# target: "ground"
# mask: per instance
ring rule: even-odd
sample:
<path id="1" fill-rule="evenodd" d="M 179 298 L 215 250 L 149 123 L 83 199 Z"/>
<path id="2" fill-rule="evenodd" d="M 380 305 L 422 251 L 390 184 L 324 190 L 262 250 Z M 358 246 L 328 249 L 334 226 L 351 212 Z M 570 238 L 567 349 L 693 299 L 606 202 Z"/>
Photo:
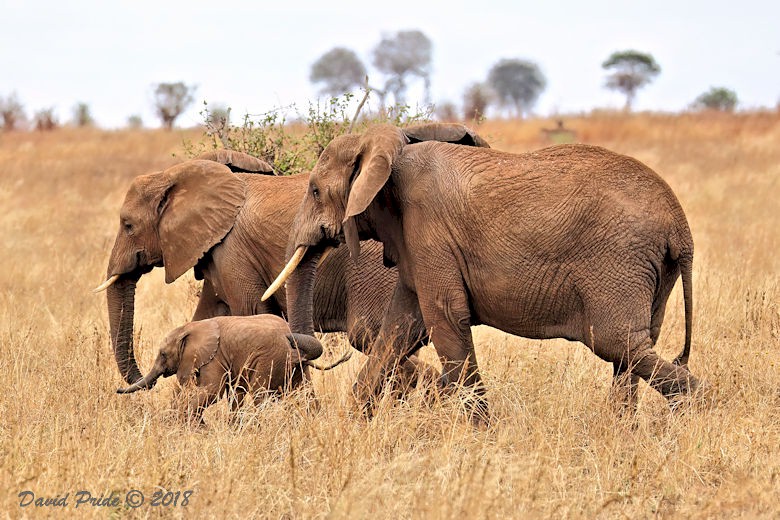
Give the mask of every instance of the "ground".
<path id="1" fill-rule="evenodd" d="M 482 327 L 475 329 L 475 342 L 494 419 L 489 429 L 475 429 L 459 415 L 458 403 L 452 399 L 428 403 L 417 393 L 401 404 L 385 399 L 372 422 L 353 416 L 348 391 L 364 358 L 357 353 L 348 364 L 314 379 L 322 410 L 309 414 L 301 397 L 243 409 L 238 425 L 230 425 L 225 403 L 207 411 L 208 429 L 198 430 L 177 423 L 169 410 L 174 380 L 163 380 L 151 391 L 122 397 L 113 393 L 121 383 L 110 348 L 105 297 L 90 291 L 103 280 L 124 194 L 132 177 L 182 160 L 182 140 L 198 138 L 198 132 L 63 130 L 53 132 L 0 134 L 0 235 L 4 244 L 0 288 L 0 502 L 9 516 L 72 516 L 79 490 L 119 502 L 101 507 L 81 503 L 78 512 L 100 517 L 177 517 L 350 518 L 663 517 L 776 517 L 780 516 L 780 230 L 778 212 L 780 165 L 780 114 L 620 115 L 598 114 L 564 119 L 574 139 L 632 155 L 659 172 L 677 194 L 688 217 L 695 241 L 694 280 L 695 320 L 690 369 L 714 387 L 709 401 L 671 413 L 665 401 L 642 382 L 637 416 L 621 417 L 610 404 L 611 368 L 578 343 L 528 341 Z M 158 269 L 139 283 L 136 311 L 137 352 L 142 370 L 151 366 L 157 344 L 166 332 L 190 319 L 198 286 L 189 274 L 168 287 Z M 517 152 L 543 147 L 555 120 L 486 122 L 477 129 L 495 148 Z M 670 300 L 658 350 L 669 360 L 680 350 L 685 336 L 680 282 Z M 36 498 L 67 498 L 67 507 L 19 507 L 22 491 L 32 491 Z M 176 505 L 152 505 L 155 492 L 180 492 Z M 145 494 L 139 509 L 129 508 L 131 489 Z M 341 352 L 337 337 L 327 343 L 326 359 Z M 436 361 L 429 346 L 422 355 Z"/>

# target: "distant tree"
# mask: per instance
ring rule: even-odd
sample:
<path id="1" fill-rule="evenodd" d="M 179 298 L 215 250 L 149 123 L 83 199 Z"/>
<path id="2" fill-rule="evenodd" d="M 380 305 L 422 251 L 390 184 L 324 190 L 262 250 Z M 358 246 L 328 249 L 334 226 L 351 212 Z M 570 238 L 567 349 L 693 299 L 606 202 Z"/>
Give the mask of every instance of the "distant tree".
<path id="1" fill-rule="evenodd" d="M 604 69 L 611 72 L 607 77 L 606 86 L 611 89 L 621 91 L 626 97 L 625 111 L 631 111 L 637 90 L 648 84 L 661 72 L 661 68 L 656 62 L 652 55 L 633 50 L 615 51 L 602 65 Z"/>
<path id="2" fill-rule="evenodd" d="M 47 109 L 42 109 L 36 112 L 33 117 L 35 129 L 39 131 L 50 131 L 56 129 L 59 125 L 53 108 L 45 108 Z"/>
<path id="3" fill-rule="evenodd" d="M 722 87 L 711 87 L 709 91 L 703 93 L 697 97 L 693 104 L 693 109 L 704 110 L 714 110 L 728 112 L 733 112 L 738 102 L 737 94 L 733 90 Z"/>
<path id="4" fill-rule="evenodd" d="M 384 36 L 373 51 L 373 64 L 381 72 L 389 76 L 385 83 L 384 92 L 393 94 L 395 104 L 405 105 L 405 97 L 409 76 L 415 76 L 421 78 L 424 82 L 426 103 L 430 99 L 430 72 L 432 57 L 432 43 L 425 34 L 418 30 L 399 31 L 399 32 L 391 36 Z"/>
<path id="5" fill-rule="evenodd" d="M 464 120 L 468 121 L 473 119 L 478 121 L 484 117 L 491 98 L 491 93 L 489 87 L 483 83 L 475 82 L 466 88 L 463 97 L 463 114 Z"/>
<path id="6" fill-rule="evenodd" d="M 216 104 L 210 107 L 204 100 L 204 108 L 200 113 L 204 120 L 206 127 L 206 134 L 213 137 L 215 141 L 219 140 L 224 148 L 230 148 L 229 138 L 228 137 L 230 129 L 230 118 L 231 108 L 220 104 Z"/>
<path id="7" fill-rule="evenodd" d="M 531 110 L 546 86 L 546 80 L 538 66 L 534 62 L 518 59 L 502 59 L 491 68 L 488 74 L 488 83 L 495 93 L 497 102 L 501 106 L 513 107 L 517 117 L 522 117 Z"/>
<path id="8" fill-rule="evenodd" d="M 168 129 L 172 129 L 175 120 L 190 106 L 194 100 L 193 96 L 195 87 L 186 85 L 182 82 L 174 83 L 161 83 L 156 85 L 154 92 L 154 107 L 162 122 L 164 128 Z"/>
<path id="9" fill-rule="evenodd" d="M 91 114 L 91 111 L 88 104 L 83 102 L 77 102 L 72 109 L 72 121 L 75 126 L 80 127 L 85 127 L 94 125 L 94 120 Z"/>
<path id="10" fill-rule="evenodd" d="M 320 92 L 335 97 L 351 91 L 365 82 L 366 68 L 354 51 L 341 47 L 336 47 L 322 55 L 311 67 L 310 78 L 311 83 L 321 83 Z"/>
<path id="11" fill-rule="evenodd" d="M 0 117 L 2 117 L 2 126 L 4 131 L 13 131 L 18 129 L 26 122 L 26 117 L 23 106 L 19 100 L 17 95 L 15 92 L 4 98 L 0 96 Z"/>
<path id="12" fill-rule="evenodd" d="M 435 115 L 437 120 L 445 122 L 453 122 L 458 119 L 457 110 L 455 104 L 448 101 L 436 104 L 435 111 Z"/>
<path id="13" fill-rule="evenodd" d="M 143 127 L 143 118 L 139 115 L 135 114 L 127 117 L 127 127 L 133 129 L 139 129 Z"/>

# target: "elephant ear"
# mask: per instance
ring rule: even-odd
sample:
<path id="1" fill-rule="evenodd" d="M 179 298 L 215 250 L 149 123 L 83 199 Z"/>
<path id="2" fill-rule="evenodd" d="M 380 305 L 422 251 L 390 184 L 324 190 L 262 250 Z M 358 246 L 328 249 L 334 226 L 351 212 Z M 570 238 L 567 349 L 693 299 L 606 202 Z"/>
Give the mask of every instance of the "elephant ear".
<path id="1" fill-rule="evenodd" d="M 219 345 L 220 331 L 217 321 L 213 319 L 201 320 L 203 321 L 192 322 L 182 327 L 182 336 L 180 340 L 180 363 L 176 374 L 179 384 L 183 386 L 205 365 L 215 358 Z"/>
<path id="2" fill-rule="evenodd" d="M 166 283 L 171 283 L 189 269 L 193 267 L 204 254 L 223 239 L 232 228 L 239 211 L 243 207 L 246 196 L 246 186 L 244 181 L 225 166 L 212 161 L 194 160 L 177 165 L 165 171 L 170 180 L 170 187 L 158 204 L 159 222 L 159 235 L 166 275 Z"/>
<path id="3" fill-rule="evenodd" d="M 426 141 L 437 141 L 476 147 L 490 148 L 489 144 L 480 136 L 471 129 L 461 124 L 455 123 L 431 123 L 412 126 L 408 127 L 403 130 L 404 134 L 409 138 L 410 143 L 414 143 Z"/>
<path id="4" fill-rule="evenodd" d="M 270 164 L 263 160 L 245 153 L 233 150 L 220 149 L 203 153 L 196 158 L 198 160 L 207 160 L 217 162 L 226 166 L 233 172 L 254 173 L 268 175 L 275 175 L 273 168 Z"/>
<path id="5" fill-rule="evenodd" d="M 408 142 L 406 135 L 399 129 L 391 125 L 378 125 L 368 129 L 361 139 L 355 161 L 355 168 L 351 182 L 343 226 L 346 242 L 353 260 L 357 262 L 360 250 L 357 228 L 354 218 L 366 209 L 386 183 L 390 176 L 393 163 L 400 154 L 403 148 Z"/>

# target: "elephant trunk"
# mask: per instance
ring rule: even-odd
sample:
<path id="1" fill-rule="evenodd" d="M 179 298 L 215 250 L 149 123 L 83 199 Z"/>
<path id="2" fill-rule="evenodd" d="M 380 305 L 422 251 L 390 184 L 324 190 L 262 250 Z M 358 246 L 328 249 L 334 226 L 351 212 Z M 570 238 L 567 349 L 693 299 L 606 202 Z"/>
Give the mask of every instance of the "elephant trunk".
<path id="1" fill-rule="evenodd" d="M 128 278 L 120 277 L 118 281 L 107 288 L 107 297 L 111 339 L 117 365 L 121 375 L 128 384 L 132 384 L 139 380 L 142 376 L 134 356 L 133 339 L 134 301 L 136 285 L 136 280 Z"/>
<path id="2" fill-rule="evenodd" d="M 287 283 L 287 306 L 289 326 L 292 332 L 312 336 L 314 335 L 313 312 L 313 292 L 316 269 L 320 254 L 316 253 L 306 257 L 292 274 Z"/>
<path id="3" fill-rule="evenodd" d="M 318 339 L 312 335 L 308 335 L 296 333 L 287 334 L 287 339 L 291 346 L 298 349 L 301 353 L 305 361 L 310 361 L 318 358 L 322 355 L 323 351 L 322 345 Z"/>
<path id="4" fill-rule="evenodd" d="M 150 389 L 155 385 L 157 381 L 163 374 L 164 370 L 156 365 L 148 374 L 131 385 L 129 387 L 117 389 L 117 393 L 121 394 L 132 393 L 139 390 Z"/>

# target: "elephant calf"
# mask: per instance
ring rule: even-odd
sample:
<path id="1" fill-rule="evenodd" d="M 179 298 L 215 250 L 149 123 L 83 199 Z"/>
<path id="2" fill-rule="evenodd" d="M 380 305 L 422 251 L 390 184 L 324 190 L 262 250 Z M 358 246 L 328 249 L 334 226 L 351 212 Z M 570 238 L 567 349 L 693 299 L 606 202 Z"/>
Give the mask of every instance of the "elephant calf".
<path id="1" fill-rule="evenodd" d="M 153 387 L 158 378 L 175 375 L 184 392 L 177 393 L 176 403 L 189 418 L 201 424 L 203 410 L 231 390 L 236 395 L 230 404 L 234 412 L 240 407 L 246 394 L 250 392 L 256 403 L 271 395 L 279 395 L 296 388 L 309 380 L 308 366 L 327 371 L 350 358 L 349 353 L 330 366 L 321 367 L 311 362 L 322 354 L 322 345 L 312 336 L 291 333 L 287 324 L 280 316 L 267 315 L 218 317 L 189 323 L 171 331 L 161 344 L 158 356 L 150 372 L 131 386 L 118 389 L 117 393 L 129 393 Z"/>

